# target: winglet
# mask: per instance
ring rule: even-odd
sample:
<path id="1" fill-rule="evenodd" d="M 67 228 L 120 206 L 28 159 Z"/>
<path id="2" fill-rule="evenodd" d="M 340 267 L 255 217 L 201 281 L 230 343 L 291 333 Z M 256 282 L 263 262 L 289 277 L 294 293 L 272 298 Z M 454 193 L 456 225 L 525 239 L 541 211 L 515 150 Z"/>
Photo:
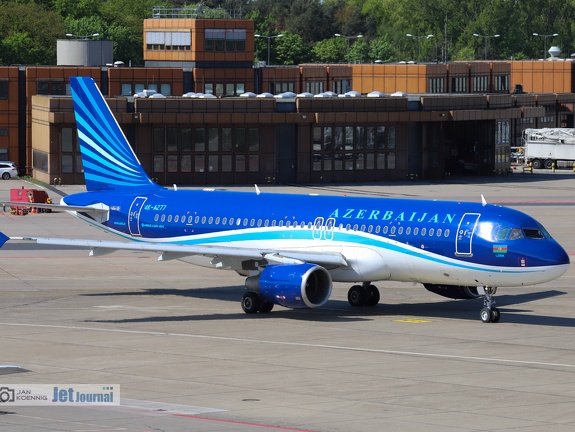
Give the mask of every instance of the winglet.
<path id="1" fill-rule="evenodd" d="M 487 205 L 487 202 L 484 197 L 482 193 L 481 197 L 482 203 L 483 206 Z"/>
<path id="2" fill-rule="evenodd" d="M 0 233 L 0 249 L 9 239 L 10 241 L 10 238 L 1 232 Z"/>

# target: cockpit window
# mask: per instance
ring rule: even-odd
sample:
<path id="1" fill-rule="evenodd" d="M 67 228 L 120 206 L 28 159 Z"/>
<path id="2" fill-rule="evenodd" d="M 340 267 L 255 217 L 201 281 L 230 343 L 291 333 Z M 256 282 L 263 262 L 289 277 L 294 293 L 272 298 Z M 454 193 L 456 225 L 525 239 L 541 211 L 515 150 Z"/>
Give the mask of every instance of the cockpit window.
<path id="1" fill-rule="evenodd" d="M 541 239 L 545 238 L 545 236 L 541 230 L 537 228 L 524 228 L 523 230 L 526 238 L 531 239 Z"/>
<path id="2" fill-rule="evenodd" d="M 524 238 L 524 236 L 522 230 L 518 228 L 513 228 L 509 236 L 509 240 L 515 240 L 519 239 Z"/>
<path id="3" fill-rule="evenodd" d="M 511 228 L 503 228 L 499 230 L 496 235 L 496 241 L 502 241 L 506 240 L 511 230 Z"/>

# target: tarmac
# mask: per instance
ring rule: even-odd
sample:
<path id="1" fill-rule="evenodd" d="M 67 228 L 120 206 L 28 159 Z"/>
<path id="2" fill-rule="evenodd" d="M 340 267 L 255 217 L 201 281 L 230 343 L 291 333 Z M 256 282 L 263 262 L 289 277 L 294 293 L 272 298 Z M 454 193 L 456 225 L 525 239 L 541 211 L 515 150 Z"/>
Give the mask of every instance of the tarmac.
<path id="1" fill-rule="evenodd" d="M 35 432 L 62 431 L 290 431 L 361 432 L 365 431 L 474 432 L 480 431 L 567 432 L 575 431 L 575 298 L 573 265 L 562 278 L 539 286 L 499 289 L 495 298 L 502 315 L 498 324 L 483 324 L 479 318 L 482 300 L 454 301 L 432 294 L 419 285 L 380 281 L 381 302 L 376 308 L 352 308 L 347 302 L 347 284 L 336 284 L 331 298 L 323 309 L 297 311 L 276 307 L 269 315 L 244 315 L 240 306 L 244 279 L 233 272 L 200 268 L 179 261 L 159 262 L 154 254 L 122 252 L 91 258 L 84 249 L 45 247 L 10 240 L 0 251 L 0 364 L 20 365 L 29 372 L 0 376 L 0 387 L 15 384 L 113 384 L 122 386 L 120 407 L 0 406 L 0 430 Z M 262 192 L 281 192 L 387 196 L 420 199 L 482 200 L 514 207 L 537 218 L 573 257 L 575 250 L 575 173 L 569 171 L 543 172 L 485 179 L 460 178 L 438 183 L 416 182 L 359 185 L 259 186 Z M 18 216 L 0 212 L 0 231 L 9 236 L 48 236 L 103 239 L 114 238 L 62 212 Z M 0 181 L 0 197 L 7 200 L 10 188 L 41 187 L 22 180 Z M 49 196 L 57 203 L 61 195 L 84 190 L 79 185 L 49 188 Z"/>

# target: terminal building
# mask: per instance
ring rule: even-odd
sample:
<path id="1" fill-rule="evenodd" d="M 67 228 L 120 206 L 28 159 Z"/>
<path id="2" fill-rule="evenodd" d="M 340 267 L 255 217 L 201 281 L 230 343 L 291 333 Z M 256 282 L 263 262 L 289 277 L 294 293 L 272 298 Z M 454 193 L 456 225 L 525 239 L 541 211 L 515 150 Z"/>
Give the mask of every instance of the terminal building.
<path id="1" fill-rule="evenodd" d="M 144 67 L 131 67 L 116 61 L 106 65 L 0 66 L 0 160 L 15 160 L 24 172 L 45 183 L 83 184 L 83 179 L 68 77 L 79 75 L 94 77 L 145 169 L 159 184 L 204 185 L 264 183 L 314 183 L 391 181 L 411 179 L 440 180 L 453 175 L 491 176 L 511 172 L 511 147 L 520 146 L 523 129 L 549 127 L 574 127 L 574 70 L 572 61 L 480 61 L 439 64 L 307 64 L 277 67 L 254 64 L 254 22 L 240 17 L 233 11 L 153 9 L 153 18 L 144 21 Z M 84 40 L 87 47 L 98 41 Z"/>

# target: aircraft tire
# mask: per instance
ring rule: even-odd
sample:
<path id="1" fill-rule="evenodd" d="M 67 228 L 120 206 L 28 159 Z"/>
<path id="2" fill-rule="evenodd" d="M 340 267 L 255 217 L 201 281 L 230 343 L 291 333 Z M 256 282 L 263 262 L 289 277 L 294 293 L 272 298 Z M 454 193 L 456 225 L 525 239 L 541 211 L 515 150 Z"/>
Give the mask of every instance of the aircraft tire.
<path id="1" fill-rule="evenodd" d="M 490 323 L 492 320 L 492 312 L 490 308 L 485 307 L 481 309 L 480 316 L 481 320 L 485 323 Z"/>
<path id="2" fill-rule="evenodd" d="M 366 306 L 373 307 L 377 305 L 379 303 L 380 299 L 380 293 L 377 287 L 373 285 L 369 285 L 367 289 L 367 297 L 365 303 Z"/>
<path id="3" fill-rule="evenodd" d="M 365 305 L 367 296 L 366 292 L 363 287 L 359 285 L 355 285 L 350 288 L 348 292 L 348 301 L 350 305 L 356 307 L 360 307 Z"/>
<path id="4" fill-rule="evenodd" d="M 261 313 L 267 313 L 271 312 L 274 306 L 274 303 L 266 300 L 263 300 L 260 306 L 259 311 Z"/>
<path id="5" fill-rule="evenodd" d="M 492 323 L 496 323 L 499 322 L 501 314 L 500 313 L 499 309 L 498 309 L 494 307 L 494 308 L 491 309 L 491 321 Z"/>
<path id="6" fill-rule="evenodd" d="M 256 293 L 252 291 L 249 291 L 243 294 L 241 305 L 244 312 L 248 314 L 253 314 L 259 311 L 262 304 L 262 300 L 260 296 Z"/>

